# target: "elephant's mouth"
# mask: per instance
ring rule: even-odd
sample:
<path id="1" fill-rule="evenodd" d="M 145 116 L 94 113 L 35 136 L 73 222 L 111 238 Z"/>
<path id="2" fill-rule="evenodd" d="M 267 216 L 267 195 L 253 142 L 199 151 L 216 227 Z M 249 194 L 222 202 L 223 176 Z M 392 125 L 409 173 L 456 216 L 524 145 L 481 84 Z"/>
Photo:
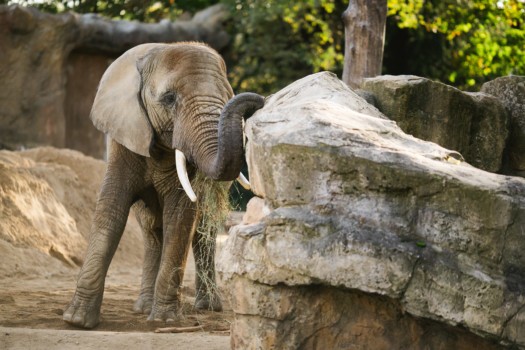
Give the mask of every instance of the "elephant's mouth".
<path id="1" fill-rule="evenodd" d="M 186 158 L 183 152 L 176 150 L 175 157 L 176 155 L 176 168 L 178 177 L 181 184 L 185 192 L 189 198 L 192 202 L 196 202 L 197 198 L 193 189 L 190 182 L 187 171 L 186 162 Z M 241 186 L 247 190 L 251 190 L 251 185 L 244 175 L 240 172 L 238 178 L 237 176 L 237 180 L 241 185 Z"/>

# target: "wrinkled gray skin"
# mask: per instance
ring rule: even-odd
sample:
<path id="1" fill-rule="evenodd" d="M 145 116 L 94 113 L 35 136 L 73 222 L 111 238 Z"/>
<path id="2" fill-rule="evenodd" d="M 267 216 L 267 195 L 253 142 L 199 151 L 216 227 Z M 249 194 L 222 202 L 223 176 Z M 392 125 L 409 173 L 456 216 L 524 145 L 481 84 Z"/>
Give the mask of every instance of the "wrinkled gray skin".
<path id="1" fill-rule="evenodd" d="M 197 43 L 180 43 L 176 44 L 145 44 L 131 49 L 113 63 L 102 78 L 93 107 L 91 117 L 96 127 L 109 134 L 108 161 L 105 178 L 98 199 L 87 254 L 79 275 L 75 293 L 63 316 L 64 321 L 79 327 L 92 328 L 98 324 L 106 274 L 123 232 L 130 208 L 135 203 L 136 214 L 145 234 L 145 257 L 141 293 L 133 309 L 150 315 L 147 320 L 176 320 L 181 298 L 181 287 L 187 255 L 192 240 L 198 276 L 206 276 L 215 282 L 213 255 L 215 240 L 207 240 L 213 247 L 201 247 L 199 233 L 193 237 L 197 221 L 196 204 L 191 202 L 183 190 L 176 174 L 174 148 L 182 151 L 187 159 L 188 173 L 191 180 L 199 170 L 215 181 L 233 181 L 239 174 L 244 155 L 243 144 L 242 121 L 263 105 L 264 100 L 261 96 L 249 93 L 238 95 L 232 99 L 233 93 L 226 76 L 225 64 L 220 56 L 212 49 Z M 219 297 L 197 278 L 197 294 L 196 307 L 221 310 Z"/>

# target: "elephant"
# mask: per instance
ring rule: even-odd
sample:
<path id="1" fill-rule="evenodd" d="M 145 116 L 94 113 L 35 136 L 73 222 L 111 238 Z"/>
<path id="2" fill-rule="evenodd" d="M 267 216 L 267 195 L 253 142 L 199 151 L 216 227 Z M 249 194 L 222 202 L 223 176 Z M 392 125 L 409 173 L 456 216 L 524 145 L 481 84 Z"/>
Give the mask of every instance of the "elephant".
<path id="1" fill-rule="evenodd" d="M 264 106 L 264 97 L 248 91 L 235 96 L 227 78 L 225 62 L 217 52 L 205 44 L 193 42 L 142 44 L 127 51 L 113 62 L 103 74 L 95 97 L 90 116 L 96 128 L 108 135 L 107 169 L 98 197 L 86 255 L 78 277 L 75 293 L 63 314 L 64 321 L 75 326 L 89 329 L 98 326 L 106 274 L 121 237 L 132 205 L 144 233 L 145 251 L 141 291 L 133 310 L 148 314 L 148 320 L 174 321 L 180 314 L 181 288 L 187 256 L 192 242 L 197 271 L 195 307 L 221 310 L 221 304 L 215 291 L 214 249 L 216 229 L 209 225 L 210 237 L 203 239 L 205 229 L 201 230 L 214 216 L 215 201 L 224 202 L 228 186 L 235 179 L 246 182 L 240 171 L 244 160 L 244 120 Z"/>

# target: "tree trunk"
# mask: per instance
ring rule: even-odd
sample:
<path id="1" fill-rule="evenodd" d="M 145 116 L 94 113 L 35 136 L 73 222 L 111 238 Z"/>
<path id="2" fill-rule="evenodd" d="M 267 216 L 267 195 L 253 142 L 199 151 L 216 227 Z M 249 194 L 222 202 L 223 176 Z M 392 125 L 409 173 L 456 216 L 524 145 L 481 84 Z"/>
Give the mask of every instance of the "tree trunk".
<path id="1" fill-rule="evenodd" d="M 344 12 L 342 16 L 345 28 L 345 54 L 342 80 L 348 85 L 353 88 L 358 88 L 362 82 L 363 78 L 376 76 L 381 74 L 386 21 L 387 7 L 387 0 L 350 0 L 348 8 Z"/>

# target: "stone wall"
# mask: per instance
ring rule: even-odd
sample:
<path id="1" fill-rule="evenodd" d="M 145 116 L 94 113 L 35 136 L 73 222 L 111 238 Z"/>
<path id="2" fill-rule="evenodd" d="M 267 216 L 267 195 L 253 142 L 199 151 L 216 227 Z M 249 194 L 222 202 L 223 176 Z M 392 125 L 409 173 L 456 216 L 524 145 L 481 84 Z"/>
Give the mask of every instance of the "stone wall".
<path id="1" fill-rule="evenodd" d="M 493 174 L 471 166 L 456 152 L 406 134 L 392 121 L 329 73 L 319 73 L 299 80 L 268 98 L 264 107 L 247 122 L 247 154 L 252 188 L 264 201 L 266 214 L 259 222 L 233 227 L 218 260 L 220 274 L 230 287 L 235 320 L 232 325 L 232 345 L 234 349 L 425 349 L 478 349 L 525 348 L 525 226 L 525 179 Z"/>
<path id="2" fill-rule="evenodd" d="M 65 106 L 64 105 L 65 123 L 65 132 L 64 147 L 80 151 L 85 154 L 101 159 L 105 158 L 106 150 L 105 135 L 94 127 L 89 116 L 99 82 L 104 72 L 112 61 L 108 56 L 100 54 L 91 54 L 74 51 L 67 58 L 66 69 Z"/>
<path id="3" fill-rule="evenodd" d="M 113 21 L 91 14 L 81 15 L 70 13 L 55 15 L 42 13 L 34 9 L 14 5 L 8 6 L 0 5 L 0 74 L 2 81 L 0 92 L 0 148 L 13 149 L 29 148 L 41 145 L 49 145 L 62 148 L 72 148 L 99 158 L 103 157 L 105 150 L 104 138 L 91 124 L 89 114 L 99 80 L 110 62 L 132 46 L 147 42 L 168 42 L 189 40 L 204 41 L 219 51 L 227 45 L 229 38 L 222 25 L 227 13 L 220 7 L 213 7 L 196 14 L 191 20 L 171 23 L 146 24 L 137 22 Z"/>

